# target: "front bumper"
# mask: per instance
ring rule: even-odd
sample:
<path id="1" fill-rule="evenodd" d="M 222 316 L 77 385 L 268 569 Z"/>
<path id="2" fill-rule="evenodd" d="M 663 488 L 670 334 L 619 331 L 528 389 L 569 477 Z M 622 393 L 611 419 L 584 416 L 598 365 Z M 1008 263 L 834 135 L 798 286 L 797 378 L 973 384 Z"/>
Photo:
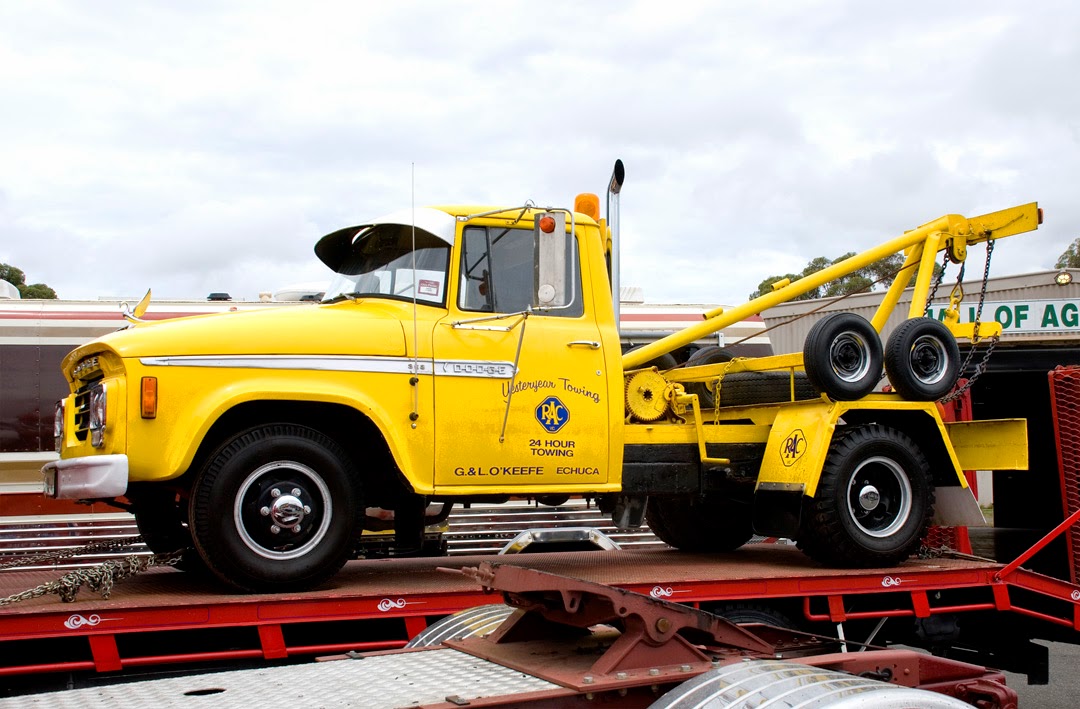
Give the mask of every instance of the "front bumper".
<path id="1" fill-rule="evenodd" d="M 45 494 L 50 497 L 61 499 L 90 499 L 119 497 L 125 494 L 128 483 L 128 457 L 124 454 L 111 454 L 58 460 L 47 463 L 42 469 L 45 480 Z"/>

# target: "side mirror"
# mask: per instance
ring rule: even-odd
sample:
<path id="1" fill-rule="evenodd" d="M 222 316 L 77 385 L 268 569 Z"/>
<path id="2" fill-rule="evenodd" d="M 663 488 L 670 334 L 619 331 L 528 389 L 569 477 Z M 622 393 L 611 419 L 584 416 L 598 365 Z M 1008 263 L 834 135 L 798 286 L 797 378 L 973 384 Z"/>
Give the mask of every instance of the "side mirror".
<path id="1" fill-rule="evenodd" d="M 566 231 L 566 215 L 562 212 L 545 212 L 536 214 L 534 226 L 536 257 L 535 261 L 536 265 L 534 288 L 534 303 L 541 308 L 551 308 L 564 307 L 570 304 L 572 300 L 571 284 L 568 275 L 567 261 L 569 250 L 569 236 Z"/>

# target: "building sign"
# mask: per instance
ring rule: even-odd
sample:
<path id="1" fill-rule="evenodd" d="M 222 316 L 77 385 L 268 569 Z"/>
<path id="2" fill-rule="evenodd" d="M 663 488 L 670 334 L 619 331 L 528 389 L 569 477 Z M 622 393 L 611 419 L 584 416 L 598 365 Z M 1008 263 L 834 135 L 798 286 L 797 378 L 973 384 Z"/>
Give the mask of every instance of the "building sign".
<path id="1" fill-rule="evenodd" d="M 981 320 L 985 322 L 994 320 L 1001 324 L 1004 334 L 1080 333 L 1080 300 L 1022 300 L 1020 301 L 986 301 L 983 307 Z M 960 323 L 974 322 L 978 304 L 965 301 L 960 307 Z M 934 305 L 928 311 L 929 316 L 943 321 L 946 305 Z"/>

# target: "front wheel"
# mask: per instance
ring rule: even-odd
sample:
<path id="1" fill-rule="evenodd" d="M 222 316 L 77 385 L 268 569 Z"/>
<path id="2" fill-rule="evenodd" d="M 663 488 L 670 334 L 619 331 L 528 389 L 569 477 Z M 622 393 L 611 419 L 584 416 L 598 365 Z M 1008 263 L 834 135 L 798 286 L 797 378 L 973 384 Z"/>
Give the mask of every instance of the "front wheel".
<path id="1" fill-rule="evenodd" d="M 252 592 L 305 589 L 325 581 L 345 564 L 362 529 L 361 518 L 365 509 L 361 502 L 356 469 L 343 449 L 324 434 L 292 423 L 258 426 L 234 437 L 211 456 L 193 486 L 190 518 L 195 547 L 217 577 L 238 590 Z"/>
<path id="2" fill-rule="evenodd" d="M 928 464 L 915 442 L 903 432 L 877 424 L 856 427 L 836 438 L 830 446 L 814 498 L 806 498 L 798 546 L 814 559 L 830 565 L 856 567 L 884 566 L 901 562 L 916 550 L 927 529 L 933 513 L 934 495 Z"/>

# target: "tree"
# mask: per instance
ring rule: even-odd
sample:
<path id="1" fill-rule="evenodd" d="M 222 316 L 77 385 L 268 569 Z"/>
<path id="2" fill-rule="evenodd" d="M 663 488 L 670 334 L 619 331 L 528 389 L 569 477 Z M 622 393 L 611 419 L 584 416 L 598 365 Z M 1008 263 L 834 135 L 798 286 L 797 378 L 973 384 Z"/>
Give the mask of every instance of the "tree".
<path id="1" fill-rule="evenodd" d="M 57 294 L 53 289 L 45 284 L 38 283 L 19 286 L 21 297 L 25 299 L 57 299 Z"/>
<path id="2" fill-rule="evenodd" d="M 1055 265 L 1056 268 L 1080 268 L 1080 238 L 1077 238 L 1059 257 Z"/>
<path id="3" fill-rule="evenodd" d="M 810 290 L 793 300 L 806 300 L 845 295 L 871 289 L 879 284 L 887 285 L 903 265 L 904 258 L 902 254 L 897 253 L 880 260 L 863 268 Z M 772 283 L 786 278 L 794 281 L 822 270 L 855 255 L 855 252 L 849 252 L 834 259 L 819 257 L 812 259 L 799 274 L 790 273 L 782 276 L 771 276 L 762 281 L 755 292 L 750 294 L 750 299 L 772 292 Z M 935 264 L 935 277 L 940 270 L 940 264 Z M 912 268 L 912 278 L 914 278 L 916 269 Z"/>
<path id="4" fill-rule="evenodd" d="M 33 299 L 57 299 L 57 294 L 52 288 L 43 283 L 25 284 L 25 274 L 21 269 L 4 263 L 0 263 L 0 279 L 12 284 L 18 289 L 22 298 Z"/>

